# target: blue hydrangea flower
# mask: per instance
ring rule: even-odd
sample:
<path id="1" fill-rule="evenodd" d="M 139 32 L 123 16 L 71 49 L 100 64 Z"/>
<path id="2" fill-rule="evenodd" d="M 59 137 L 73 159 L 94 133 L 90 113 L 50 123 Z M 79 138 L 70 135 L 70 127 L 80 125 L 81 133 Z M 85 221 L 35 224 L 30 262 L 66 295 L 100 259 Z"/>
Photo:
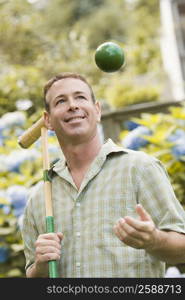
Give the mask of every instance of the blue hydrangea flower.
<path id="1" fill-rule="evenodd" d="M 166 139 L 169 140 L 167 141 L 174 142 L 182 138 L 184 138 L 185 140 L 185 131 L 182 129 L 178 129 Z"/>
<path id="2" fill-rule="evenodd" d="M 0 129 L 0 146 L 3 146 L 4 144 L 5 137 L 3 133 L 3 130 Z"/>
<path id="3" fill-rule="evenodd" d="M 4 246 L 0 246 L 0 263 L 4 263 L 8 260 L 9 256 L 9 249 L 8 248 Z"/>
<path id="4" fill-rule="evenodd" d="M 22 150 L 16 150 L 10 153 L 11 154 L 6 157 L 6 162 L 7 170 L 11 172 L 15 172 L 19 173 L 20 172 L 20 168 L 21 164 L 25 161 L 33 161 L 39 157 L 40 157 L 40 153 L 38 150 L 34 149 L 24 149 Z"/>
<path id="5" fill-rule="evenodd" d="M 179 139 L 178 140 L 178 141 L 175 146 L 172 147 L 172 152 L 175 157 L 179 160 L 181 160 L 185 161 L 185 139 L 183 138 Z"/>
<path id="6" fill-rule="evenodd" d="M 2 209 L 3 213 L 7 215 L 8 214 L 11 212 L 11 208 L 9 202 L 6 192 L 6 190 L 0 190 L 0 209 Z"/>
<path id="7" fill-rule="evenodd" d="M 28 197 L 28 190 L 26 187 L 19 185 L 13 185 L 15 186 L 10 186 L 7 190 L 7 195 L 11 204 L 12 205 L 15 216 L 18 217 L 23 213 Z"/>
<path id="8" fill-rule="evenodd" d="M 185 152 L 185 131 L 182 129 L 177 129 L 175 132 L 168 137 L 168 141 L 169 141 L 175 144 L 174 145 L 171 150 L 173 154 L 178 160 L 183 160 L 184 162 Z"/>
<path id="9" fill-rule="evenodd" d="M 123 125 L 124 125 L 124 126 L 127 130 L 131 131 L 140 126 L 139 124 L 133 121 L 129 120 L 127 121 L 125 121 Z"/>
<path id="10" fill-rule="evenodd" d="M 11 112 L 4 114 L 0 119 L 0 130 L 3 130 L 9 128 L 14 128 L 16 126 L 23 126 L 21 125 L 25 124 L 26 118 L 24 113 L 22 112 Z"/>
<path id="11" fill-rule="evenodd" d="M 149 142 L 142 137 L 144 135 L 151 135 L 152 132 L 147 127 L 143 126 L 139 126 L 130 132 L 128 134 L 122 141 L 122 143 L 123 147 L 128 148 L 134 150 L 139 150 L 139 148 L 144 147 Z"/>
<path id="12" fill-rule="evenodd" d="M 8 205 L 4 205 L 2 208 L 3 211 L 5 215 L 6 215 L 10 214 L 11 210 L 11 207 Z"/>

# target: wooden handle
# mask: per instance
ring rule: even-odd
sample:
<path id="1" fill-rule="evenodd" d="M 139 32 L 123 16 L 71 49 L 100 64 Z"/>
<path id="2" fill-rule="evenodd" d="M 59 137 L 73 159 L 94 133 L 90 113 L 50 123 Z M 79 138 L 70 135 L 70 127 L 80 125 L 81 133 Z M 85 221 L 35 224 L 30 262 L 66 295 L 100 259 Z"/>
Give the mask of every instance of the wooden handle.
<path id="1" fill-rule="evenodd" d="M 44 188 L 45 205 L 46 213 L 46 231 L 47 233 L 54 232 L 54 220 L 53 215 L 52 200 L 51 181 L 50 177 L 49 177 L 48 173 L 50 166 L 48 148 L 47 128 L 43 127 L 41 129 L 42 144 L 43 162 L 43 168 Z M 50 278 L 54 278 L 58 277 L 57 266 L 57 262 L 56 260 L 48 261 L 49 265 L 49 276 Z"/>
<path id="2" fill-rule="evenodd" d="M 46 212 L 46 217 L 49 216 L 53 216 L 52 201 L 51 182 L 49 178 L 48 173 L 50 166 L 48 148 L 47 129 L 44 127 L 41 128 L 42 144 L 43 163 L 44 187 L 45 202 Z"/>

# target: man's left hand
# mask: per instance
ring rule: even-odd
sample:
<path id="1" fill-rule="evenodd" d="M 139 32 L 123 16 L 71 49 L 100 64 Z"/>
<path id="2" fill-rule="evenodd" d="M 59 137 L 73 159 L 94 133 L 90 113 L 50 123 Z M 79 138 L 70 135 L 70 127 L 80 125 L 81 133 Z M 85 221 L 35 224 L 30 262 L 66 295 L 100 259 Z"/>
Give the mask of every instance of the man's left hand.
<path id="1" fill-rule="evenodd" d="M 135 219 L 129 216 L 125 216 L 124 218 L 119 219 L 115 226 L 114 227 L 114 231 L 117 237 L 123 242 L 129 246 L 130 246 L 137 249 L 144 249 L 149 250 L 153 248 L 155 246 L 157 238 L 157 233 L 158 231 L 151 217 L 146 211 L 139 203 L 136 207 L 136 211 L 139 217 L 139 219 Z"/>

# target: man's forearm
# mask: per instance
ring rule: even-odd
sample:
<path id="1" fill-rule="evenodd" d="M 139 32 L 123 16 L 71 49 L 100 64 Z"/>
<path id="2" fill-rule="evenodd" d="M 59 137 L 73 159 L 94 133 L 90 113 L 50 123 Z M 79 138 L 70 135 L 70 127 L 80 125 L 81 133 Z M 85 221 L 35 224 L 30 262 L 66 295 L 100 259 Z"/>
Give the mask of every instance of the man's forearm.
<path id="1" fill-rule="evenodd" d="M 185 235 L 180 233 L 170 231 L 166 231 L 158 230 L 157 228 L 156 242 L 152 249 L 146 249 L 147 252 L 152 255 L 158 258 L 158 259 L 170 264 L 175 264 L 184 263 L 185 261 Z"/>

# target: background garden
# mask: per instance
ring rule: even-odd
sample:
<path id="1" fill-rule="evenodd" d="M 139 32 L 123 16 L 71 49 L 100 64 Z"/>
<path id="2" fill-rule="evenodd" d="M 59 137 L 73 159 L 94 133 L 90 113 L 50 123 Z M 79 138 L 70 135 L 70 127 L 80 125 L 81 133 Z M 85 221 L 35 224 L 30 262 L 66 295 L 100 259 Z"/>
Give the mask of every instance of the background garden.
<path id="1" fill-rule="evenodd" d="M 83 74 L 92 85 L 97 99 L 103 103 L 107 103 L 112 111 L 129 105 L 146 102 L 165 100 L 165 86 L 167 78 L 162 65 L 160 46 L 160 17 L 158 0 L 113 0 L 93 0 L 89 1 L 77 0 L 0 0 L 0 34 L 1 38 L 0 59 L 1 72 L 0 77 L 0 277 L 25 277 L 23 245 L 20 233 L 23 211 L 31 190 L 42 177 L 41 145 L 39 139 L 30 149 L 21 149 L 18 143 L 18 137 L 42 115 L 43 109 L 43 98 L 42 93 L 43 85 L 54 74 L 65 71 L 74 71 Z M 172 184 L 179 200 L 185 208 L 185 106 L 170 108 L 170 113 L 144 114 L 139 118 L 132 118 L 124 124 L 124 130 L 120 132 L 120 142 L 123 146 L 136 150 L 143 150 L 159 158 L 165 165 L 169 173 Z M 126 66 L 118 72 L 110 74 L 104 73 L 97 68 L 94 61 L 94 55 L 96 47 L 106 41 L 115 41 L 124 49 L 126 57 Z M 49 131 L 49 148 L 51 163 L 61 155 L 55 136 Z M 178 268 L 183 271 L 183 266 Z"/>

